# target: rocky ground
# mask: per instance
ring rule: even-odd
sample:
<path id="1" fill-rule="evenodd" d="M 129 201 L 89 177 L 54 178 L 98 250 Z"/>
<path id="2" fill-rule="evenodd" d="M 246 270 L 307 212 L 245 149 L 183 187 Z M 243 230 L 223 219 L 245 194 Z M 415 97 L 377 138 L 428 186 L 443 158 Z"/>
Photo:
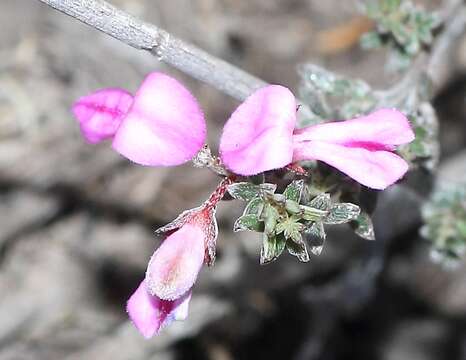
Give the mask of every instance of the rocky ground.
<path id="1" fill-rule="evenodd" d="M 59 359 L 170 359 L 349 359 L 418 360 L 466 358 L 466 265 L 448 272 L 429 261 L 427 244 L 419 237 L 419 195 L 398 186 L 382 194 L 376 214 L 377 242 L 366 242 L 353 236 L 344 226 L 331 232 L 323 254 L 304 265 L 285 255 L 279 261 L 263 268 L 258 265 L 259 238 L 252 234 L 232 234 L 232 221 L 241 211 L 242 204 L 227 202 L 219 207 L 219 255 L 216 267 L 202 271 L 192 302 L 188 321 L 173 325 L 155 339 L 146 342 L 130 324 L 124 310 L 125 301 L 142 279 L 148 258 L 158 243 L 152 230 L 175 217 L 180 211 L 200 204 L 215 186 L 218 179 L 207 171 L 184 166 L 173 169 L 151 169 L 133 165 L 113 152 L 108 145 L 91 146 L 84 143 L 68 110 L 74 99 L 99 87 L 121 86 L 133 91 L 146 73 L 161 68 L 185 81 L 202 103 L 208 119 L 210 141 L 215 147 L 222 124 L 237 103 L 213 89 L 161 65 L 155 58 L 130 48 L 32 0 L 3 0 L 0 7 L 0 294 L 0 360 Z M 113 0 L 115 4 L 267 80 L 297 88 L 296 64 L 307 60 L 353 76 L 359 76 L 378 86 L 389 86 L 394 80 L 380 74 L 381 53 L 369 54 L 355 47 L 351 38 L 330 46 L 329 31 L 358 18 L 351 2 L 302 0 L 173 0 L 169 1 Z M 435 99 L 441 122 L 444 176 L 455 178 L 464 172 L 466 139 L 465 66 L 466 41 L 462 40 L 454 52 L 446 80 Z"/>

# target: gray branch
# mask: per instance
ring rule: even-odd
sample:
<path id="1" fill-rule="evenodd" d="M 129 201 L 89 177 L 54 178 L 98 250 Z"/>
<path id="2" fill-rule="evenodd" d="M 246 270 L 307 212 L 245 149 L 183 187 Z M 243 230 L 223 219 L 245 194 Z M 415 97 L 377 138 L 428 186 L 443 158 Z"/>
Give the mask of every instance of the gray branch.
<path id="1" fill-rule="evenodd" d="M 195 78 L 210 85 L 240 101 L 244 99 L 257 89 L 266 85 L 264 81 L 190 44 L 186 43 L 154 25 L 142 21 L 117 8 L 103 0 L 39 0 L 56 9 L 137 49 L 148 51 L 162 61 Z M 427 68 L 428 73 L 435 78 L 445 53 L 451 48 L 454 41 L 464 29 L 466 20 L 463 0 L 445 0 L 441 17 L 445 24 L 445 29 L 435 43 L 429 56 L 425 54 L 421 60 L 422 64 L 415 64 L 405 77 L 391 88 L 383 91 L 376 91 L 380 98 L 404 98 L 406 89 L 410 89 L 418 80 L 421 73 L 418 68 Z M 298 114 L 301 119 L 315 117 L 308 106 L 303 103 Z"/>
<path id="2" fill-rule="evenodd" d="M 135 48 L 148 51 L 154 55 L 160 60 L 197 79 L 211 85 L 221 91 L 239 100 L 243 100 L 255 90 L 267 84 L 265 82 L 230 64 L 209 54 L 198 48 L 186 43 L 154 25 L 139 20 L 103 0 L 39 0 L 42 2 L 62 12 Z"/>

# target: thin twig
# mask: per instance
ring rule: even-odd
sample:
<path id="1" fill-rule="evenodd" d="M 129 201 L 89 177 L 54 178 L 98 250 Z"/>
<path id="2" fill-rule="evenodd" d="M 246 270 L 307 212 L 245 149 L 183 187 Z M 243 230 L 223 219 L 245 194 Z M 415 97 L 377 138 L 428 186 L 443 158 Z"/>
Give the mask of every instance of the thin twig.
<path id="1" fill-rule="evenodd" d="M 42 2 L 58 10 L 135 48 L 148 51 L 154 55 L 160 60 L 199 80 L 209 84 L 221 91 L 241 101 L 258 88 L 265 86 L 265 82 L 235 67 L 224 61 L 214 57 L 200 49 L 184 42 L 165 31 L 151 24 L 146 23 L 128 14 L 103 0 L 39 0 Z"/>
<path id="2" fill-rule="evenodd" d="M 211 85 L 221 91 L 241 101 L 257 89 L 266 85 L 264 81 L 224 61 L 213 56 L 202 50 L 175 37 L 154 25 L 142 21 L 113 6 L 103 0 L 38 0 L 58 10 L 135 48 L 148 51 L 162 61 L 199 80 Z M 445 28 L 435 43 L 429 56 L 422 61 L 426 63 L 428 73 L 434 78 L 446 51 L 450 49 L 455 40 L 464 29 L 466 22 L 466 17 L 463 0 L 446 0 L 440 16 L 445 24 Z M 412 68 L 405 77 L 391 88 L 376 92 L 380 98 L 391 97 L 394 93 L 396 98 L 403 98 L 407 90 L 413 88 L 422 72 Z M 301 101 L 300 118 L 306 118 L 313 117 L 312 110 Z"/>
<path id="3" fill-rule="evenodd" d="M 266 85 L 264 81 L 194 46 L 183 41 L 154 25 L 145 22 L 134 17 L 103 0 L 38 0 L 72 17 L 121 41 L 126 44 L 138 49 L 148 51 L 162 61 L 193 77 L 214 87 L 224 93 L 238 100 L 242 101 L 256 90 Z M 297 120 L 313 117 L 313 113 L 306 104 L 300 101 L 301 105 Z"/>

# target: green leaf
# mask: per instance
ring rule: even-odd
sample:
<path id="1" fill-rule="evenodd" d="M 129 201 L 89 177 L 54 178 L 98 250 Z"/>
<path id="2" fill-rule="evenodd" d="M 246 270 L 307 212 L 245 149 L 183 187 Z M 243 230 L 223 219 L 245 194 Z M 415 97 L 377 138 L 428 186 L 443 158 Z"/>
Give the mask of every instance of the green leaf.
<path id="1" fill-rule="evenodd" d="M 350 203 L 340 203 L 334 205 L 330 210 L 327 216 L 322 220 L 326 224 L 341 224 L 346 223 L 352 220 L 356 220 L 360 213 L 360 209 L 357 205 Z"/>
<path id="2" fill-rule="evenodd" d="M 287 240 L 286 245 L 287 249 L 290 254 L 298 258 L 299 261 L 304 262 L 308 262 L 310 259 L 308 251 L 306 246 L 304 242 L 303 241 L 299 243 L 293 241 Z"/>
<path id="3" fill-rule="evenodd" d="M 302 227 L 301 230 L 294 230 L 290 232 L 285 231 L 284 233 L 285 237 L 291 239 L 293 242 L 298 244 L 303 243 L 303 241 L 301 233 Z"/>
<path id="4" fill-rule="evenodd" d="M 371 219 L 368 213 L 364 212 L 361 212 L 357 219 L 354 222 L 355 232 L 356 234 L 364 239 L 369 240 L 375 240 L 375 234 L 373 224 Z"/>
<path id="5" fill-rule="evenodd" d="M 387 69 L 390 71 L 402 71 L 406 69 L 411 65 L 412 59 L 404 50 L 404 49 L 395 48 L 389 55 L 387 63 Z"/>
<path id="6" fill-rule="evenodd" d="M 313 222 L 311 226 L 306 228 L 305 232 L 310 235 L 316 237 L 318 237 L 324 239 L 326 238 L 326 235 L 323 222 Z"/>
<path id="7" fill-rule="evenodd" d="M 405 49 L 406 53 L 412 56 L 416 55 L 420 50 L 421 46 L 421 45 L 417 36 L 413 35 L 411 35 L 405 45 Z"/>
<path id="8" fill-rule="evenodd" d="M 423 43 L 428 45 L 432 43 L 433 37 L 432 31 L 436 28 L 441 24 L 442 20 L 437 14 L 429 13 L 418 12 L 414 19 L 415 26 L 417 27 L 417 34 L 419 38 Z"/>
<path id="9" fill-rule="evenodd" d="M 382 40 L 380 36 L 377 32 L 373 31 L 365 33 L 361 36 L 360 40 L 360 44 L 363 49 L 373 49 L 380 48 L 383 44 Z"/>
<path id="10" fill-rule="evenodd" d="M 465 219 L 461 221 L 459 221 L 456 225 L 456 227 L 460 235 L 461 236 L 465 238 L 466 238 L 466 219 Z"/>
<path id="11" fill-rule="evenodd" d="M 228 186 L 228 191 L 231 196 L 236 199 L 245 201 L 249 201 L 255 198 L 260 196 L 264 192 L 268 192 L 273 193 L 276 188 L 276 184 L 265 184 L 255 185 L 251 183 L 247 182 L 238 182 L 240 183 L 235 183 Z"/>
<path id="12" fill-rule="evenodd" d="M 260 191 L 259 186 L 251 183 L 245 182 L 239 182 L 241 183 L 236 183 L 229 185 L 227 189 L 229 193 L 233 198 L 245 201 L 249 201 L 260 195 Z"/>
<path id="13" fill-rule="evenodd" d="M 289 184 L 283 193 L 287 200 L 291 200 L 295 202 L 299 203 L 301 199 L 301 195 L 303 190 L 304 184 L 304 180 L 295 180 Z"/>
<path id="14" fill-rule="evenodd" d="M 321 210 L 326 211 L 330 210 L 331 206 L 331 201 L 330 194 L 326 193 L 323 193 L 319 195 L 312 199 L 308 205 L 313 208 Z"/>
<path id="15" fill-rule="evenodd" d="M 284 232 L 286 228 L 286 223 L 284 222 L 280 222 L 282 223 L 278 223 L 275 228 L 275 234 L 279 234 Z"/>
<path id="16" fill-rule="evenodd" d="M 301 209 L 303 210 L 302 217 L 304 220 L 311 221 L 319 221 L 323 218 L 324 218 L 328 215 L 328 211 L 317 209 L 309 206 L 305 206 L 301 205 Z"/>
<path id="17" fill-rule="evenodd" d="M 415 134 L 416 136 L 414 140 L 407 146 L 409 146 L 409 150 L 417 157 L 426 157 L 430 156 L 428 146 L 426 146 L 426 142 L 428 141 L 428 135 L 427 130 L 422 127 L 419 126 L 414 128 Z"/>
<path id="18" fill-rule="evenodd" d="M 325 240 L 316 238 L 317 241 L 320 241 L 320 244 L 318 245 L 315 244 L 310 246 L 310 249 L 311 253 L 317 256 L 321 255 L 321 254 L 323 250 L 324 245 L 324 241 Z"/>
<path id="19" fill-rule="evenodd" d="M 424 103 L 417 111 L 409 114 L 409 119 L 415 133 L 415 139 L 411 143 L 403 145 L 398 148 L 398 153 L 404 158 L 410 162 L 410 166 L 414 168 L 421 167 L 426 169 L 432 172 L 437 166 L 439 158 L 438 135 L 438 120 L 430 104 Z M 425 89 L 427 90 L 429 84 L 425 84 Z"/>
<path id="20" fill-rule="evenodd" d="M 275 202 L 279 204 L 284 206 L 286 201 L 286 199 L 284 195 L 282 194 L 274 194 L 273 197 L 272 197 Z"/>
<path id="21" fill-rule="evenodd" d="M 264 230 L 264 222 L 260 221 L 257 215 L 250 214 L 248 215 L 244 215 L 237 219 L 234 224 L 233 231 L 236 232 L 249 230 L 250 231 L 263 232 Z"/>
<path id="22" fill-rule="evenodd" d="M 367 16 L 371 18 L 375 18 L 375 17 L 379 16 L 380 12 L 380 8 L 378 3 L 374 1 L 375 2 L 367 2 L 365 5 L 365 11 Z"/>
<path id="23" fill-rule="evenodd" d="M 268 183 L 264 183 L 259 185 L 259 189 L 263 192 L 272 194 L 276 191 L 277 185 L 275 184 Z"/>
<path id="24" fill-rule="evenodd" d="M 431 241 L 432 247 L 431 252 L 433 259 L 446 265 L 457 265 L 459 260 L 464 258 L 466 254 L 466 183 L 460 182 L 454 185 L 447 183 L 440 184 L 431 195 L 431 199 L 422 207 L 422 216 L 425 224 L 421 229 L 421 235 Z"/>
<path id="25" fill-rule="evenodd" d="M 304 225 L 298 221 L 301 220 L 297 217 L 292 216 L 278 223 L 275 230 L 276 234 L 284 233 L 285 238 L 294 240 L 298 241 L 301 237 L 300 232 L 304 229 Z"/>
<path id="26" fill-rule="evenodd" d="M 275 260 L 280 256 L 284 249 L 286 245 L 286 240 L 282 234 L 278 235 L 266 235 L 264 232 L 263 238 L 263 242 L 261 251 L 260 264 L 263 265 L 271 262 Z"/>
<path id="27" fill-rule="evenodd" d="M 298 202 L 291 200 L 286 200 L 285 204 L 285 208 L 287 211 L 289 213 L 294 215 L 303 213 L 302 212 L 302 210 Z"/>
<path id="28" fill-rule="evenodd" d="M 402 0 L 385 0 L 383 6 L 385 11 L 391 13 L 395 11 L 400 7 L 401 1 Z"/>
<path id="29" fill-rule="evenodd" d="M 271 205 L 270 204 L 266 204 L 262 213 L 262 217 L 261 220 L 263 220 L 265 225 L 264 232 L 267 234 L 274 234 L 276 225 L 279 218 L 279 214 L 277 209 Z"/>
<path id="30" fill-rule="evenodd" d="M 412 35 L 404 25 L 398 22 L 394 22 L 391 27 L 391 30 L 393 35 L 398 43 L 402 45 L 407 45 L 410 40 L 412 36 L 410 35 Z"/>
<path id="31" fill-rule="evenodd" d="M 326 235 L 324 228 L 324 224 L 321 222 L 314 222 L 311 226 L 307 227 L 305 231 L 303 232 L 304 236 L 309 244 L 311 253 L 318 256 L 322 252 Z"/>
<path id="32" fill-rule="evenodd" d="M 243 215 L 255 215 L 260 218 L 262 212 L 264 208 L 264 204 L 263 200 L 259 197 L 255 197 L 257 198 L 252 199 L 246 206 L 243 212 Z"/>

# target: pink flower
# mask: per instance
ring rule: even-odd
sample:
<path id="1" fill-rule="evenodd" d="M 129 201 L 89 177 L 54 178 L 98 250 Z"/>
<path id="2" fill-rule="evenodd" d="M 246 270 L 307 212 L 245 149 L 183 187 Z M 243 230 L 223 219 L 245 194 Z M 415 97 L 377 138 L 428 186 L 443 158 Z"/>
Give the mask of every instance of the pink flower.
<path id="1" fill-rule="evenodd" d="M 104 89 L 79 99 L 73 106 L 73 112 L 79 122 L 82 133 L 87 141 L 94 143 L 113 138 L 112 146 L 119 153 L 136 163 L 149 166 L 169 166 L 178 165 L 188 161 L 200 150 L 206 140 L 206 126 L 203 114 L 196 100 L 186 88 L 176 80 L 162 73 L 155 72 L 148 75 L 134 97 L 123 89 Z"/>
<path id="2" fill-rule="evenodd" d="M 157 334 L 161 328 L 169 324 L 174 320 L 184 320 L 187 316 L 191 290 L 197 278 L 199 272 L 204 262 L 206 237 L 202 224 L 198 224 L 194 222 L 185 224 L 166 238 L 161 245 L 154 253 L 148 265 L 146 276 L 136 291 L 130 298 L 127 305 L 128 314 L 139 331 L 147 338 Z"/>
<path id="3" fill-rule="evenodd" d="M 229 179 L 225 179 L 205 203 L 200 207 L 183 212 L 177 219 L 156 231 L 160 234 L 170 234 L 153 254 L 148 265 L 145 278 L 127 302 L 127 312 L 138 330 L 147 338 L 154 336 L 163 328 L 175 320 L 184 320 L 187 316 L 192 289 L 203 264 L 213 265 L 215 257 L 215 246 L 218 233 L 218 229 L 215 217 L 216 205 L 223 196 L 230 181 Z"/>
<path id="4" fill-rule="evenodd" d="M 224 127 L 220 142 L 220 156 L 225 165 L 236 174 L 248 176 L 253 175 L 269 170 L 281 168 L 292 162 L 293 152 L 293 144 L 292 135 L 296 121 L 296 101 L 294 96 L 287 88 L 277 85 L 271 85 L 258 90 L 249 97 L 235 110 Z"/>
<path id="5" fill-rule="evenodd" d="M 380 109 L 366 116 L 340 122 L 331 122 L 308 127 L 300 130 L 296 130 L 293 137 L 294 145 L 293 161 L 308 160 L 312 159 L 322 161 L 336 168 L 365 186 L 376 189 L 384 189 L 398 180 L 407 172 L 408 168 L 406 161 L 393 152 L 396 146 L 411 142 L 415 136 L 406 117 L 400 112 L 394 109 Z"/>
<path id="6" fill-rule="evenodd" d="M 229 169 L 237 174 L 247 176 L 286 166 L 293 161 L 310 160 L 322 161 L 338 169 L 362 184 L 375 189 L 383 189 L 400 179 L 408 169 L 408 163 L 393 152 L 395 146 L 411 142 L 414 138 L 414 134 L 406 117 L 400 112 L 394 109 L 382 109 L 365 116 L 345 121 L 333 122 L 311 126 L 293 132 L 296 122 L 296 102 L 292 93 L 284 87 L 272 85 L 258 90 L 247 99 L 232 115 L 225 126 L 220 143 L 220 152 L 222 160 Z"/>

